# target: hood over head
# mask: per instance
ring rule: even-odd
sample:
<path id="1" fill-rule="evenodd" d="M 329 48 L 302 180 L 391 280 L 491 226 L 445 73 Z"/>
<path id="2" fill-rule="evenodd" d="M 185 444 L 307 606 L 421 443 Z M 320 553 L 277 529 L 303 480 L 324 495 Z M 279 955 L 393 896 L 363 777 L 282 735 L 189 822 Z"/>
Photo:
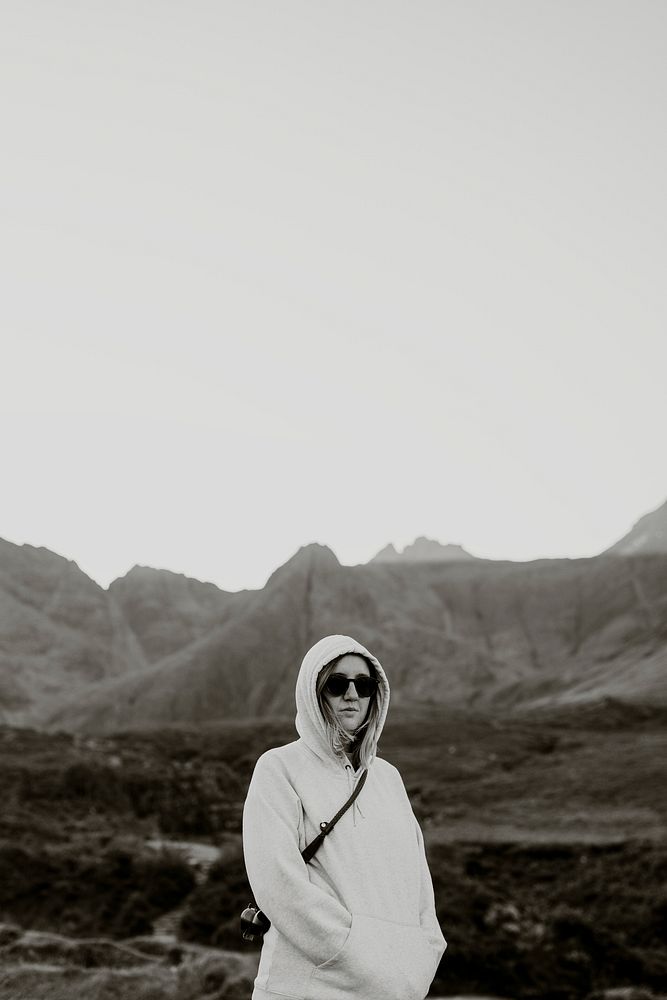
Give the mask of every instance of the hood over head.
<path id="1" fill-rule="evenodd" d="M 378 741 L 385 723 L 390 697 L 389 683 L 383 668 L 378 659 L 356 640 L 346 635 L 330 635 L 321 639 L 308 650 L 302 662 L 296 684 L 296 729 L 309 748 L 320 758 L 340 766 L 340 762 L 336 757 L 327 739 L 325 723 L 317 699 L 316 690 L 317 678 L 321 669 L 337 657 L 350 653 L 355 653 L 364 657 L 372 663 L 378 679 L 377 697 L 380 702 L 379 716 L 375 724 L 372 743 L 372 757 L 374 758 Z"/>

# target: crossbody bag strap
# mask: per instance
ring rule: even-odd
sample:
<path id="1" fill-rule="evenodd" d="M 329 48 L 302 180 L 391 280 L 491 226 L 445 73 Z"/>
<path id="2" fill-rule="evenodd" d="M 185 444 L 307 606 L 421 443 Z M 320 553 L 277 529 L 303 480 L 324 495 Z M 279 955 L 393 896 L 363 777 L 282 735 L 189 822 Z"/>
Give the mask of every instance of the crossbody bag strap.
<path id="1" fill-rule="evenodd" d="M 368 771 L 364 770 L 351 795 L 342 807 L 330 821 L 320 823 L 321 832 L 301 853 L 305 863 L 309 862 L 315 854 L 323 842 L 325 838 L 333 829 L 338 821 L 352 804 L 360 792 L 367 778 Z"/>

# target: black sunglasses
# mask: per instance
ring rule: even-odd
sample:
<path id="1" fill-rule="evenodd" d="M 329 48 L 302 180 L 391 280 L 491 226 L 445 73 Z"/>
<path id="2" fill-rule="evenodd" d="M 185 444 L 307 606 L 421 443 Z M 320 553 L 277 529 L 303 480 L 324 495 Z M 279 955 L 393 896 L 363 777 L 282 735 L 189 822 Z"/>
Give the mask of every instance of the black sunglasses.
<path id="1" fill-rule="evenodd" d="M 324 688 L 330 695 L 338 697 L 346 693 L 350 683 L 354 684 L 358 697 L 364 699 L 370 698 L 375 692 L 377 688 L 377 681 L 374 677 L 363 675 L 352 678 L 340 673 L 335 673 L 330 676 L 325 683 Z"/>

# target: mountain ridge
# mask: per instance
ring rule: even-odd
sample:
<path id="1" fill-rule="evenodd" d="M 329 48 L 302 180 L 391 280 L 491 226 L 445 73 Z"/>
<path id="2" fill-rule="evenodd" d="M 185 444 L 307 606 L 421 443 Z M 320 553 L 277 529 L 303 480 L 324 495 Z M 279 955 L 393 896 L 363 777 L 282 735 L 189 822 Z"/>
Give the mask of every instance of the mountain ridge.
<path id="1" fill-rule="evenodd" d="M 420 701 L 491 711 L 582 703 L 612 697 L 631 702 L 667 704 L 667 557 L 644 557 L 611 561 L 603 559 L 516 564 L 476 563 L 342 567 L 301 561 L 260 591 L 243 595 L 225 621 L 148 668 L 84 689 L 44 719 L 52 727 L 102 732 L 118 728 L 288 713 L 293 710 L 294 684 L 302 654 L 322 635 L 337 632 L 355 635 L 387 665 L 396 705 Z"/>
<path id="2" fill-rule="evenodd" d="M 262 589 L 231 592 L 172 571 L 137 565 L 104 590 L 72 561 L 45 548 L 0 540 L 0 722 L 88 728 L 186 721 L 292 711 L 294 672 L 305 650 L 325 633 L 352 633 L 390 663 L 395 701 L 444 700 L 453 705 L 512 708 L 612 697 L 664 701 L 667 639 L 667 553 L 642 552 L 647 539 L 659 539 L 667 504 L 640 520 L 618 546 L 590 559 L 517 562 L 467 558 L 375 559 L 356 566 L 343 566 L 330 547 L 315 542 L 304 546 L 272 573 Z M 627 553 L 621 544 L 638 529 L 642 540 Z M 422 537 L 430 552 L 452 549 Z"/>
<path id="3" fill-rule="evenodd" d="M 630 531 L 605 551 L 604 555 L 633 555 L 641 553 L 667 553 L 667 500 L 662 505 L 642 516 L 633 526 Z"/>

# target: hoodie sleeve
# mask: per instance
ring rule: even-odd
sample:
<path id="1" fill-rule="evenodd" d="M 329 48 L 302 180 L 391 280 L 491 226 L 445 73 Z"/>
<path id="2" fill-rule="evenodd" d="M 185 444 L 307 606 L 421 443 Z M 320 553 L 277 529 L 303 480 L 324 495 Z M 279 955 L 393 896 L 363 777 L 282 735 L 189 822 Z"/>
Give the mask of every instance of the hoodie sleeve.
<path id="1" fill-rule="evenodd" d="M 307 867 L 300 853 L 298 835 L 301 810 L 299 798 L 278 762 L 269 751 L 258 759 L 250 784 L 243 812 L 243 845 L 246 869 L 256 902 L 279 932 L 316 965 L 324 963 L 342 948 L 352 922 L 352 916 L 339 901 L 310 881 Z"/>
<path id="2" fill-rule="evenodd" d="M 439 955 L 438 962 L 446 950 L 447 944 L 437 919 L 433 886 L 426 856 L 423 834 L 416 818 L 415 825 L 420 857 L 420 921 L 423 932 L 434 950 Z"/>

